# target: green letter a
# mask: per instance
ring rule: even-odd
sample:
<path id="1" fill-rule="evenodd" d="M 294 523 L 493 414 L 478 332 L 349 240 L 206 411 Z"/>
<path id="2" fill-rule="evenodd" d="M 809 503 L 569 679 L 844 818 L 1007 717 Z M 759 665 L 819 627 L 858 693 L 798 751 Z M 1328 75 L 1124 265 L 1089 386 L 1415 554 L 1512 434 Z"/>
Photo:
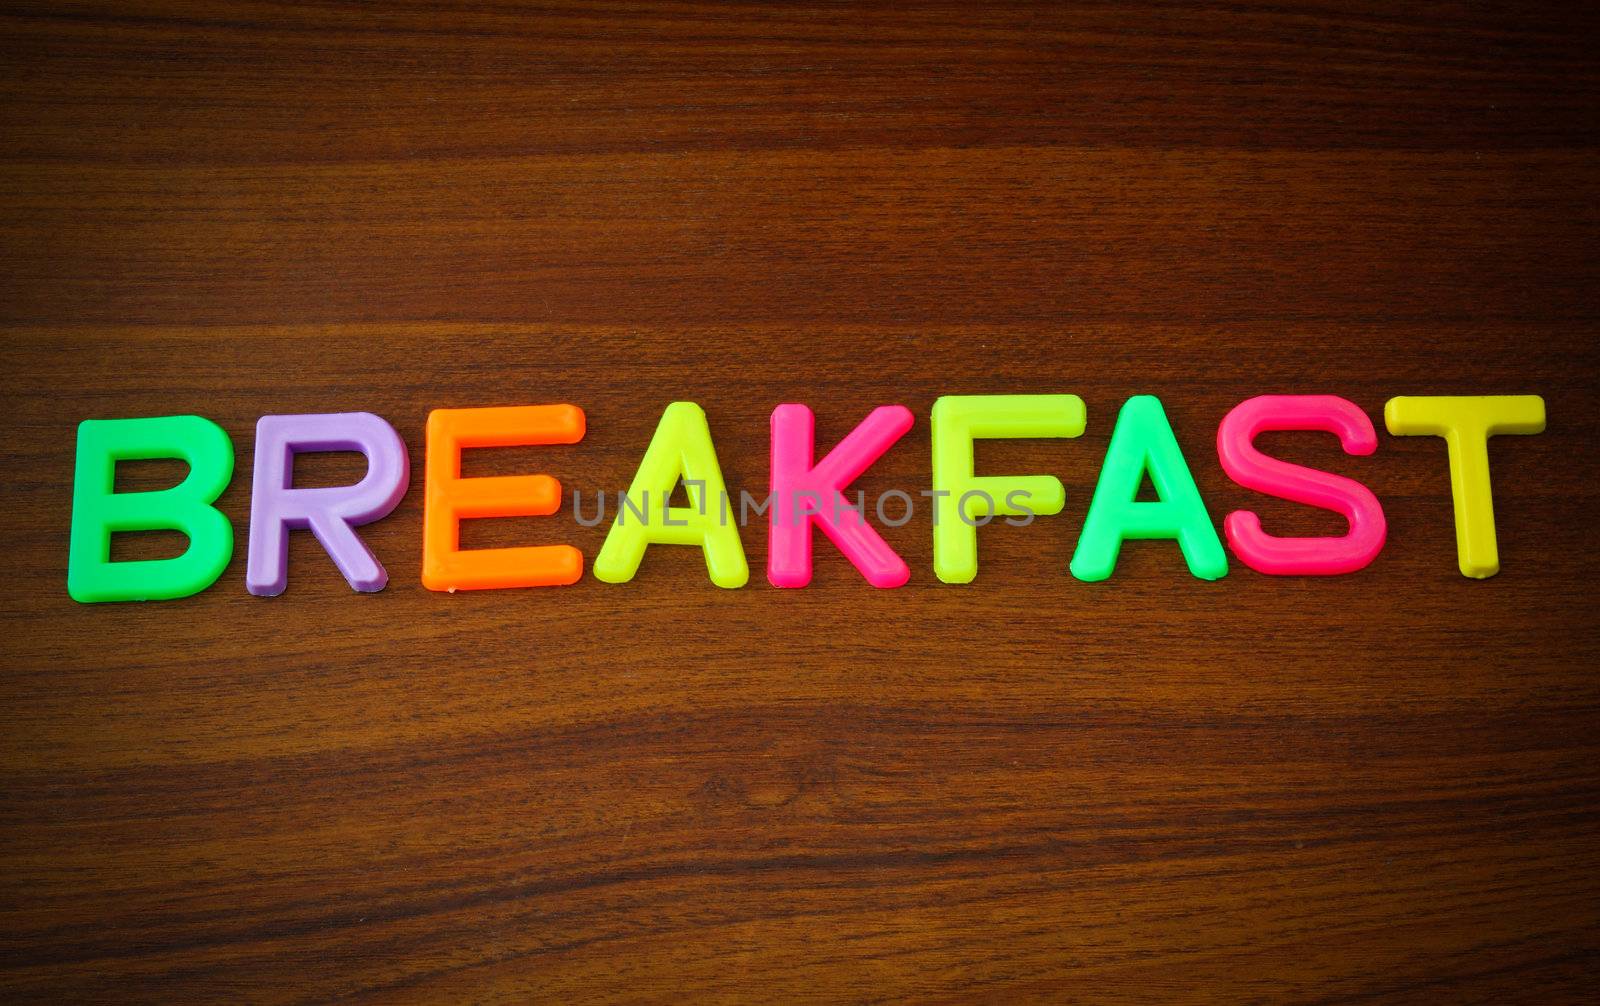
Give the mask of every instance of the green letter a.
<path id="1" fill-rule="evenodd" d="M 1084 581 L 1101 581 L 1112 575 L 1124 539 L 1176 539 L 1193 576 L 1213 581 L 1227 574 L 1227 561 L 1222 546 L 1159 400 L 1151 395 L 1130 397 L 1118 416 L 1100 476 L 1070 568 L 1073 576 Z M 1137 495 L 1147 471 L 1160 502 L 1138 502 Z"/>

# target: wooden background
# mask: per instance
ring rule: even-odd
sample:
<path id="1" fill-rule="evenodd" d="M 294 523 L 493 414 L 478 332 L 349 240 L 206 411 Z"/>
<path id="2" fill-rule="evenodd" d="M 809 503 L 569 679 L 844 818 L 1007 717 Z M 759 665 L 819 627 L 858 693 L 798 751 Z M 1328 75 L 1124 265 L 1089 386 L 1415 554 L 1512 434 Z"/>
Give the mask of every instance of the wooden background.
<path id="1" fill-rule="evenodd" d="M 1600 978 L 1600 629 L 1596 625 L 1600 18 L 1592 4 L 1297 3 L 883 6 L 483 2 L 467 4 L 9 4 L 0 19 L 0 378 L 5 412 L 0 657 L 0 989 L 7 998 L 533 1000 L 947 999 L 1574 1001 Z M 1083 439 L 981 445 L 983 470 L 1057 473 L 1069 491 L 1060 517 L 980 532 L 980 579 L 963 588 L 935 581 L 927 513 L 885 535 L 914 569 L 906 589 L 874 592 L 825 541 L 809 590 L 767 587 L 763 531 L 745 532 L 753 583 L 733 593 L 710 587 L 698 551 L 653 548 L 634 583 L 440 596 L 418 584 L 423 419 L 430 408 L 573 401 L 588 410 L 589 436 L 576 447 L 480 452 L 467 473 L 548 471 L 583 491 L 624 488 L 666 402 L 703 404 L 733 491 L 765 486 L 767 417 L 778 402 L 809 402 L 830 445 L 878 403 L 908 404 L 919 424 L 860 484 L 867 491 L 928 486 L 927 409 L 940 393 L 1080 393 L 1090 409 Z M 1171 543 L 1130 544 L 1112 581 L 1082 585 L 1065 571 L 1118 406 L 1136 392 L 1162 396 L 1215 517 L 1248 505 L 1280 532 L 1337 533 L 1338 519 L 1241 491 L 1220 474 L 1215 424 L 1240 399 L 1266 392 L 1342 394 L 1376 418 L 1392 394 L 1541 393 L 1550 430 L 1492 444 L 1503 574 L 1484 583 L 1457 574 L 1443 442 L 1385 436 L 1375 457 L 1346 459 L 1326 435 L 1271 436 L 1271 450 L 1366 480 L 1386 505 L 1391 544 L 1363 574 L 1330 580 L 1191 579 Z M 74 427 L 83 418 L 191 413 L 214 417 L 235 438 L 239 470 L 223 501 L 242 543 L 218 585 L 183 602 L 80 607 L 64 592 Z M 242 585 L 254 421 L 264 412 L 375 410 L 406 437 L 417 477 L 396 514 L 365 532 L 393 576 L 381 595 L 354 596 L 307 534 L 295 535 L 289 593 L 257 600 Z M 571 541 L 592 560 L 604 531 L 577 527 L 563 517 L 472 523 L 466 545 Z M 314 456 L 302 477 L 335 485 L 361 471 L 351 458 Z M 182 540 L 151 534 L 118 542 L 118 556 L 170 554 Z M 128 465 L 126 486 L 160 486 L 178 465 Z"/>

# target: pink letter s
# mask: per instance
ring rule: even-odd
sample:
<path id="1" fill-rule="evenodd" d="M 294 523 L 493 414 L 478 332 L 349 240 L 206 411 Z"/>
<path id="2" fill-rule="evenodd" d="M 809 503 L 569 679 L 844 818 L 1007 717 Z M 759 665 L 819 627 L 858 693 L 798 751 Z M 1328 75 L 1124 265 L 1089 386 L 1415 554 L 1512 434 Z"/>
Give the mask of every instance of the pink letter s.
<path id="1" fill-rule="evenodd" d="M 1246 565 L 1259 572 L 1274 575 L 1336 575 L 1359 571 L 1380 553 L 1386 538 L 1386 522 L 1379 500 L 1365 485 L 1339 476 L 1268 457 L 1256 449 L 1252 440 L 1264 431 L 1325 431 L 1337 435 L 1346 454 L 1371 455 L 1377 447 L 1376 432 L 1370 419 L 1357 405 L 1337 396 L 1282 396 L 1258 396 L 1235 407 L 1219 425 L 1217 444 L 1222 468 L 1236 484 L 1281 498 L 1331 510 L 1347 518 L 1351 530 L 1341 537 L 1281 538 L 1264 533 L 1256 513 L 1242 510 L 1228 514 L 1223 527 L 1230 548 Z"/>

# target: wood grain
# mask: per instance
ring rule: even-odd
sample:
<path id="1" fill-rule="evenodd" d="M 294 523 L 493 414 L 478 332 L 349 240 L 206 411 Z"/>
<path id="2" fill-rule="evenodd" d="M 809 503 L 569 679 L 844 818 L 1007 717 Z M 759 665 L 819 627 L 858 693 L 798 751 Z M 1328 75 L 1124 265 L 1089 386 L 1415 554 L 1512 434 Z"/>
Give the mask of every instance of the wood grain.
<path id="1" fill-rule="evenodd" d="M 856 5 L 405 3 L 355 11 L 336 4 L 9 4 L 0 19 L 0 368 L 6 414 L 0 702 L 0 989 L 8 998 L 63 1000 L 612 1000 L 1582 1001 L 1600 976 L 1600 625 L 1592 589 L 1600 483 L 1599 17 L 1589 4 Z M 780 401 L 810 402 L 830 444 L 876 404 L 906 403 L 919 424 L 859 485 L 868 491 L 928 486 L 927 410 L 941 393 L 1080 393 L 1090 412 L 1081 440 L 982 444 L 984 470 L 1055 472 L 1068 486 L 1067 511 L 1027 528 L 985 528 L 977 583 L 936 582 L 927 513 L 884 535 L 913 567 L 907 588 L 874 592 L 824 541 L 811 588 L 780 592 L 763 583 L 764 533 L 744 533 L 754 582 L 732 593 L 710 587 L 697 551 L 654 548 L 633 584 L 439 596 L 419 586 L 421 431 L 429 408 L 572 401 L 588 411 L 589 436 L 574 447 L 483 452 L 468 473 L 548 471 L 582 491 L 624 488 L 667 401 L 703 404 L 733 491 L 765 487 L 767 416 Z M 1346 458 L 1327 436 L 1267 437 L 1275 453 L 1364 480 L 1384 501 L 1391 543 L 1367 572 L 1334 580 L 1190 579 L 1170 543 L 1130 544 L 1111 582 L 1082 585 L 1065 571 L 1118 407 L 1132 393 L 1161 395 L 1215 517 L 1249 506 L 1281 533 L 1336 533 L 1337 520 L 1232 487 L 1211 447 L 1217 421 L 1239 400 L 1265 392 L 1339 393 L 1376 415 L 1392 394 L 1541 393 L 1550 429 L 1492 444 L 1503 573 L 1483 583 L 1457 574 L 1443 444 L 1388 436 L 1372 458 Z M 364 532 L 393 577 L 383 594 L 354 596 L 307 534 L 293 536 L 290 591 L 271 601 L 244 593 L 242 549 L 211 591 L 163 604 L 78 606 L 64 592 L 74 426 L 84 418 L 201 412 L 235 438 L 239 473 L 220 503 L 244 538 L 254 420 L 264 413 L 358 409 L 385 415 L 408 441 L 417 482 L 394 515 Z M 571 541 L 593 558 L 604 530 L 577 525 L 563 517 L 472 524 L 468 545 Z M 309 476 L 335 485 L 360 467 L 319 457 Z M 130 535 L 120 555 L 155 555 L 182 542 Z M 159 485 L 173 467 L 129 466 L 128 486 Z"/>

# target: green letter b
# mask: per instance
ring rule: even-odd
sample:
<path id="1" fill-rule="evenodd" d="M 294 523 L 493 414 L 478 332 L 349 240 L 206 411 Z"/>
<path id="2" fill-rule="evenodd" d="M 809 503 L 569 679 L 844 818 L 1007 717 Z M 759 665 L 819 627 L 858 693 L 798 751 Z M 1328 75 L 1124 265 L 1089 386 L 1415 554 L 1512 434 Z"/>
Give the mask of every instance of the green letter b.
<path id="1" fill-rule="evenodd" d="M 72 598 L 83 603 L 134 600 L 159 600 L 191 596 L 214 583 L 228 563 L 233 550 L 233 532 L 226 516 L 211 505 L 228 485 L 235 465 L 233 447 L 226 433 L 212 421 L 196 416 L 164 417 L 84 421 L 79 425 L 68 570 L 68 591 Z M 187 462 L 190 472 L 177 486 L 160 491 L 115 493 L 115 468 L 118 461 L 173 457 Z M 174 529 L 190 538 L 185 553 L 169 559 L 110 562 L 110 543 L 113 532 Z"/>

